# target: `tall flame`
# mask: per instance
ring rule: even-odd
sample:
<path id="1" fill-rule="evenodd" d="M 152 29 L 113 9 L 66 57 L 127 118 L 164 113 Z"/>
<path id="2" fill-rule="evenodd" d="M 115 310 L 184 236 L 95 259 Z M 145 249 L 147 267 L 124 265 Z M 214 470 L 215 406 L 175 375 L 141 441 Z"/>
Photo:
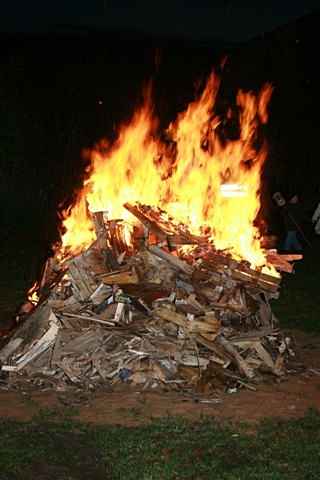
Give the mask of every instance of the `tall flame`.
<path id="1" fill-rule="evenodd" d="M 234 257 L 247 260 L 256 268 L 266 263 L 264 252 L 260 245 L 258 229 L 253 224 L 260 206 L 259 194 L 261 179 L 261 171 L 267 152 L 265 145 L 256 148 L 257 132 L 259 125 L 267 122 L 267 107 L 272 91 L 270 85 L 264 86 L 259 94 L 239 91 L 236 101 L 239 114 L 239 138 L 227 141 L 222 139 L 218 128 L 222 120 L 213 113 L 219 86 L 219 79 L 212 73 L 200 97 L 194 101 L 170 125 L 167 132 L 176 148 L 170 149 L 155 136 L 158 122 L 153 114 L 151 95 L 147 94 L 143 106 L 135 112 L 130 122 L 120 128 L 117 139 L 112 145 L 103 144 L 91 151 L 91 173 L 86 181 L 76 203 L 70 211 L 64 213 L 65 232 L 62 238 L 62 251 L 76 253 L 89 245 L 95 238 L 92 224 L 88 211 L 106 210 L 109 218 L 122 218 L 129 227 L 136 221 L 123 206 L 126 202 L 138 202 L 163 208 L 177 220 L 187 224 L 193 233 L 198 234 L 205 228 L 209 232 L 216 247 L 220 249 L 229 249 Z"/>

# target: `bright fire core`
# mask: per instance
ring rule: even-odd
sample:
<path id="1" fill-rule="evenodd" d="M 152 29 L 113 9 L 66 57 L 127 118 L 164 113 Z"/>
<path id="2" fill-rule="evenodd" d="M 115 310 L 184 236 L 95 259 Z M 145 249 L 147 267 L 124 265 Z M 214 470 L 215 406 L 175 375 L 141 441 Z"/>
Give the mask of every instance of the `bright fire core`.
<path id="1" fill-rule="evenodd" d="M 240 91 L 236 96 L 238 131 L 238 136 L 229 140 L 222 139 L 221 130 L 223 119 L 214 114 L 214 109 L 220 81 L 213 73 L 209 78 L 202 94 L 187 107 L 167 128 L 167 136 L 171 139 L 171 143 L 164 143 L 157 138 L 157 120 L 153 114 L 151 95 L 146 95 L 144 103 L 133 115 L 131 121 L 120 128 L 115 142 L 110 145 L 105 141 L 91 151 L 91 169 L 75 204 L 69 211 L 63 211 L 65 232 L 62 236 L 62 253 L 76 254 L 90 245 L 96 238 L 87 205 L 91 211 L 106 211 L 109 219 L 122 218 L 126 223 L 128 240 L 135 218 L 122 206 L 127 202 L 132 203 L 139 202 L 143 204 L 160 207 L 177 220 L 187 225 L 192 233 L 199 234 L 204 231 L 209 232 L 216 249 L 228 249 L 235 258 L 248 260 L 254 269 L 266 265 L 265 254 L 261 246 L 259 230 L 253 225 L 261 204 L 259 195 L 262 168 L 268 152 L 264 143 L 257 148 L 257 128 L 267 122 L 267 107 L 272 91 L 271 85 L 265 85 L 257 95 Z M 228 116 L 235 115 L 230 109 Z"/>

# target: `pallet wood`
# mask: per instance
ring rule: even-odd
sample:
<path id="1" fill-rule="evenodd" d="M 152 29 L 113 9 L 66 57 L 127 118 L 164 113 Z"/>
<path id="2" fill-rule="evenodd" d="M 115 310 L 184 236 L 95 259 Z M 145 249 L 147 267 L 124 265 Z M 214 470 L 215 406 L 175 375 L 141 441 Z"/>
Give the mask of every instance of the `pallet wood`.
<path id="1" fill-rule="evenodd" d="M 123 244 L 122 220 L 105 220 L 101 211 L 94 215 L 97 235 L 96 243 L 76 258 L 69 258 L 57 265 L 58 281 L 40 280 L 40 307 L 35 307 L 33 319 L 25 330 L 19 328 L 13 342 L 8 344 L 8 349 L 0 352 L 0 360 L 6 358 L 12 380 L 18 367 L 15 359 L 22 359 L 20 368 L 30 378 L 41 372 L 51 376 L 57 382 L 76 383 L 77 388 L 99 385 L 101 381 L 114 385 L 124 381 L 149 387 L 165 384 L 167 388 L 188 388 L 196 384 L 205 391 L 216 385 L 217 378 L 209 377 L 220 366 L 225 385 L 252 387 L 247 379 L 259 380 L 264 373 L 279 376 L 285 372 L 290 348 L 280 331 L 274 329 L 275 321 L 268 300 L 277 296 L 281 278 L 252 269 L 248 262 L 236 260 L 225 251 L 217 251 L 207 238 L 192 236 L 185 226 L 174 224 L 161 210 L 139 205 L 129 206 L 143 224 L 138 229 L 135 247 Z M 49 319 L 51 310 L 58 318 L 59 330 L 48 347 L 45 335 L 50 330 Z M 288 269 L 287 263 L 298 259 L 292 256 L 282 256 L 270 251 L 270 258 Z M 179 377 L 179 367 L 202 371 L 195 382 L 193 373 L 188 369 L 189 380 Z M 195 244 L 190 254 L 184 254 L 176 247 L 187 242 Z M 106 262 L 102 252 L 110 252 L 110 259 Z M 42 278 L 48 277 L 48 264 Z M 36 328 L 36 320 L 40 320 L 41 328 Z"/>
<path id="2" fill-rule="evenodd" d="M 162 319 L 173 323 L 182 328 L 187 332 L 191 334 L 206 334 L 210 333 L 216 335 L 218 334 L 220 327 L 220 322 L 216 321 L 214 322 L 212 318 L 200 317 L 202 320 L 191 319 L 189 322 L 187 317 L 183 314 L 174 311 L 168 308 L 164 307 L 158 307 L 152 312 L 157 316 Z"/>
<path id="3" fill-rule="evenodd" d="M 158 239 L 163 241 L 163 246 L 167 246 L 169 249 L 184 245 L 207 243 L 207 238 L 193 235 L 184 228 L 184 232 L 179 226 L 173 224 L 161 217 L 161 212 L 157 211 L 157 209 L 153 209 L 150 207 L 139 204 L 133 205 L 127 203 L 123 206 L 131 213 L 144 225 L 146 229 L 151 231 Z"/>
<path id="4" fill-rule="evenodd" d="M 59 330 L 59 327 L 57 319 L 53 312 L 51 312 L 48 320 L 49 324 L 49 328 L 39 340 L 28 350 L 17 359 L 15 361 L 15 365 L 3 365 L 2 368 L 3 371 L 12 372 L 18 372 L 48 349 L 54 343 Z"/>
<path id="5" fill-rule="evenodd" d="M 228 275 L 235 280 L 247 284 L 256 285 L 262 289 L 272 292 L 277 292 L 282 278 L 266 274 L 258 270 L 254 270 L 244 262 L 239 262 L 231 257 L 221 254 L 222 253 L 211 252 L 209 256 L 202 259 L 201 266 L 205 268 L 209 271 L 211 270 L 217 273 L 223 273 Z"/>
<path id="6" fill-rule="evenodd" d="M 108 326 L 114 326 L 114 323 L 97 318 L 84 315 L 75 314 L 67 312 L 61 312 L 63 316 L 67 317 L 74 318 L 91 322 L 93 322 L 101 324 Z"/>
<path id="7" fill-rule="evenodd" d="M 250 379 L 254 377 L 254 373 L 253 369 L 251 369 L 247 363 L 241 356 L 235 348 L 223 335 L 219 335 L 217 338 L 217 343 L 221 345 L 233 358 L 238 367 L 240 372 L 244 374 L 246 377 Z"/>
<path id="8" fill-rule="evenodd" d="M 86 264 L 81 255 L 69 262 L 69 266 L 68 273 L 72 280 L 73 286 L 76 294 L 82 302 L 88 299 L 96 289 L 96 283 L 91 275 L 87 270 Z"/>
<path id="9" fill-rule="evenodd" d="M 109 274 L 104 274 L 100 276 L 101 281 L 105 284 L 108 285 L 137 285 L 139 282 L 139 278 L 135 269 L 136 268 L 132 268 L 129 270 L 114 272 L 113 272 Z"/>
<path id="10" fill-rule="evenodd" d="M 152 245 L 148 246 L 148 250 L 155 255 L 156 255 L 170 263 L 172 266 L 179 270 L 188 275 L 192 275 L 194 268 L 186 262 L 175 256 L 167 252 L 155 245 L 151 246 Z"/>
<path id="11" fill-rule="evenodd" d="M 270 249 L 267 253 L 266 257 L 267 261 L 280 271 L 283 271 L 288 273 L 292 273 L 294 266 L 289 262 L 292 262 L 300 260 L 304 257 L 300 254 L 280 254 L 276 251 Z"/>

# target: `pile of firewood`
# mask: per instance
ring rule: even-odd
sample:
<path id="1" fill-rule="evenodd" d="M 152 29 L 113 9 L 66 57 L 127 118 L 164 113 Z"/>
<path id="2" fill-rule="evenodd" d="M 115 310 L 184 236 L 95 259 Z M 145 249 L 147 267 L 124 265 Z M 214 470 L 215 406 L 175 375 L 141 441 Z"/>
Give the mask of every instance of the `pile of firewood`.
<path id="1" fill-rule="evenodd" d="M 101 211 L 93 215 L 97 239 L 91 247 L 75 257 L 48 259 L 37 287 L 39 300 L 36 306 L 29 302 L 22 306 L 19 317 L 20 324 L 8 342 L 0 352 L 0 363 L 5 381 L 5 388 L 27 382 L 38 386 L 51 387 L 61 390 L 74 386 L 89 389 L 126 383 L 144 388 L 162 387 L 190 391 L 201 387 L 208 393 L 223 388 L 245 387 L 250 388 L 267 376 L 281 377 L 285 374 L 288 359 L 294 355 L 290 339 L 282 334 L 270 306 L 270 300 L 278 297 L 280 278 L 252 269 L 247 262 L 235 260 L 229 253 L 217 251 L 206 236 L 198 237 L 191 235 L 185 225 L 177 225 L 161 210 L 139 205 L 125 204 L 126 208 L 140 221 L 141 228 L 137 226 L 132 245 L 128 246 L 122 238 L 123 223 L 119 220 L 107 221 Z M 267 261 L 281 271 L 292 271 L 291 261 L 302 257 L 278 255 L 276 251 L 268 251 Z M 180 249 L 187 244 L 193 251 Z"/>

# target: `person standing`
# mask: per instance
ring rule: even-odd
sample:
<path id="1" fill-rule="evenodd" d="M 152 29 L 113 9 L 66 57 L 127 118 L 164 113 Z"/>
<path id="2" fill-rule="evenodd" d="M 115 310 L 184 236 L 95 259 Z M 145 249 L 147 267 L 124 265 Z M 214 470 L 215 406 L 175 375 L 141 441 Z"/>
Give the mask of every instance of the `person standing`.
<path id="1" fill-rule="evenodd" d="M 301 208 L 299 198 L 296 193 L 282 208 L 283 215 L 286 234 L 283 246 L 283 250 L 287 252 L 291 252 L 293 251 L 298 252 L 302 251 L 302 245 L 299 239 L 298 235 L 299 227 L 299 223 L 301 220 Z"/>

